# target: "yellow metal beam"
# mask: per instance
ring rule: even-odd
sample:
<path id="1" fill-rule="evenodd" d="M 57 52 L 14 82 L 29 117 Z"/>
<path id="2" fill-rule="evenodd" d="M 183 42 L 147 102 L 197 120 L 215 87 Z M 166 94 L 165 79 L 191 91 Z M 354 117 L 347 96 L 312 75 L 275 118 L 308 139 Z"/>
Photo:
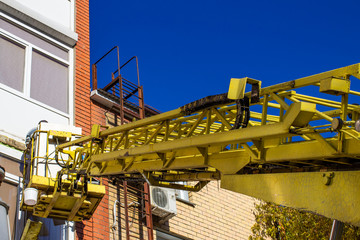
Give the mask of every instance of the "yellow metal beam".
<path id="1" fill-rule="evenodd" d="M 269 125 L 233 130 L 228 132 L 224 132 L 213 134 L 196 136 L 148 145 L 143 145 L 135 148 L 131 148 L 92 156 L 91 160 L 91 164 L 98 162 L 113 161 L 111 160 L 125 158 L 131 156 L 141 155 L 154 153 L 171 151 L 179 149 L 195 147 L 225 145 L 235 143 L 244 143 L 253 139 L 271 137 L 286 135 L 290 135 L 289 130 L 290 126 L 295 122 L 299 125 L 305 124 L 307 120 L 310 120 L 313 114 L 313 107 L 311 104 L 303 103 L 293 103 L 286 114 L 283 122 Z"/>
<path id="2" fill-rule="evenodd" d="M 360 149 L 358 146 L 358 140 L 354 139 L 345 139 L 344 155 L 339 155 L 335 150 L 337 139 L 328 140 L 322 139 L 317 136 L 312 136 L 319 139 L 314 139 L 310 141 L 295 142 L 281 145 L 269 145 L 264 150 L 264 155 L 265 163 L 275 163 L 293 161 L 301 161 L 329 159 L 339 158 L 339 162 L 343 156 L 351 156 L 355 157 L 360 155 Z M 224 174 L 234 174 L 253 161 L 256 163 L 256 158 L 250 159 L 254 156 L 245 149 L 240 149 L 210 152 L 207 157 L 207 162 L 204 161 L 203 155 L 197 153 L 198 151 L 195 147 L 192 151 L 186 151 L 183 153 L 179 152 L 177 156 L 171 157 L 172 153 L 170 151 L 168 159 L 172 158 L 172 163 L 165 169 L 186 169 L 193 168 L 214 167 Z M 89 173 L 95 176 L 104 175 L 111 175 L 129 173 L 135 173 L 140 170 L 149 171 L 155 171 L 163 168 L 163 160 L 157 156 L 149 154 L 150 155 L 144 155 L 136 161 L 134 161 L 130 167 L 125 170 L 123 168 L 123 164 L 117 160 L 106 159 L 98 166 L 93 163 Z M 129 159 L 125 159 L 126 163 L 133 160 Z M 106 163 L 106 169 L 101 166 Z M 100 169 L 103 169 L 101 173 Z"/>
<path id="3" fill-rule="evenodd" d="M 152 173 L 147 173 L 147 175 L 144 175 L 148 181 L 149 181 L 152 186 L 156 186 L 170 188 L 174 189 L 190 191 L 194 192 L 198 192 L 199 191 L 209 183 L 209 181 L 200 181 L 195 185 L 185 185 L 174 183 L 163 181 L 161 181 L 155 180 L 151 174 Z"/>
<path id="4" fill-rule="evenodd" d="M 245 93 L 248 98 L 254 97 L 249 106 L 227 99 L 224 94 L 207 97 L 172 111 L 113 128 L 102 130 L 100 126 L 95 126 L 92 135 L 58 146 L 57 150 L 70 156 L 66 163 L 73 176 L 103 176 L 120 174 L 124 177 L 134 176 L 138 178 L 141 173 L 147 173 L 151 181 L 162 186 L 177 187 L 171 183 L 180 180 L 199 180 L 199 185 L 187 187 L 191 190 L 198 190 L 209 180 L 224 176 L 226 185 L 226 179 L 229 175 L 239 183 L 236 178 L 247 176 L 252 179 L 269 177 L 269 184 L 263 188 L 272 188 L 278 177 L 271 177 L 274 172 L 281 172 L 282 182 L 288 182 L 286 173 L 295 177 L 291 171 L 305 171 L 293 183 L 298 184 L 315 179 L 316 174 L 327 169 L 345 169 L 352 172 L 360 161 L 359 135 L 354 126 L 360 112 L 360 106 L 348 103 L 348 94 L 360 95 L 357 91 L 349 90 L 349 75 L 359 77 L 359 63 L 346 67 L 263 88 L 257 91 L 260 82 L 245 77 L 247 83 L 256 85 L 253 92 Z M 81 191 L 70 197 L 65 208 L 60 202 L 67 194 L 63 190 L 56 201 L 53 193 L 54 183 L 43 183 L 46 194 L 34 214 L 42 214 L 48 208 L 50 217 L 67 216 L 79 220 L 90 217 L 98 202 L 90 202 L 94 208 L 82 215 L 76 215 L 79 209 L 83 209 L 89 199 L 81 199 Z M 342 94 L 342 101 L 336 101 L 296 93 L 297 89 L 310 85 L 327 94 Z M 334 117 L 340 117 L 345 126 L 332 133 L 331 125 L 322 120 L 332 122 Z M 244 80 L 234 92 L 235 98 L 244 95 Z M 41 157 L 34 156 L 34 151 L 28 151 L 32 163 L 39 161 Z M 236 122 L 245 123 L 246 128 L 234 129 Z M 296 201 L 287 195 L 290 206 L 296 206 Z M 290 183 L 284 183 L 285 192 L 291 190 Z M 352 201 L 351 195 L 342 192 L 347 200 Z M 209 173 L 208 168 L 216 168 L 216 174 Z M 352 114 L 352 121 L 348 121 L 347 113 Z M 94 198 L 98 200 L 103 196 L 98 194 Z M 36 208 L 24 207 L 30 211 Z M 359 179 L 348 177 L 353 181 Z M 249 108 L 260 112 L 249 111 Z M 330 215 L 327 208 L 325 214 Z M 236 186 L 230 186 L 237 191 Z M 342 213 L 336 213 L 340 218 Z M 257 186 L 263 185 L 258 181 Z M 52 158 L 47 156 L 46 161 Z M 260 196 L 267 198 L 266 194 Z M 310 192 L 316 192 L 310 188 Z"/>
<path id="5" fill-rule="evenodd" d="M 336 219 L 353 225 L 360 226 L 360 190 L 359 186 L 360 180 L 360 171 L 345 171 L 343 172 L 315 172 L 293 173 L 264 174 L 248 175 L 226 175 L 222 176 L 221 185 L 222 188 L 278 204 L 316 213 L 332 219 Z"/>
<path id="6" fill-rule="evenodd" d="M 288 110 L 289 106 L 284 100 L 275 93 L 270 93 L 270 95 L 274 100 L 280 104 L 283 109 Z"/>
<path id="7" fill-rule="evenodd" d="M 81 195 L 81 192 L 84 186 L 80 181 L 78 184 L 78 190 L 73 193 L 73 195 L 69 195 L 68 190 L 72 184 L 71 181 L 63 179 L 62 186 L 59 191 L 56 190 L 58 179 L 34 175 L 28 186 L 38 189 L 41 193 L 37 203 L 35 206 L 27 206 L 22 199 L 20 208 L 23 210 L 31 211 L 33 215 L 41 217 L 47 217 L 78 221 L 90 218 L 98 205 L 105 194 L 105 186 L 87 183 L 87 194 Z M 80 207 L 82 211 L 78 211 Z M 71 219 L 68 219 L 70 215 Z"/>
<path id="8" fill-rule="evenodd" d="M 360 64 L 353 64 L 355 65 L 345 66 L 347 67 L 340 68 L 322 73 L 302 78 L 295 80 L 282 83 L 267 87 L 261 89 L 261 95 L 268 94 L 272 92 L 277 92 L 291 90 L 291 89 L 303 87 L 316 84 L 317 83 L 324 79 L 332 77 L 342 77 L 348 75 L 352 75 L 356 77 L 359 76 Z"/>
<path id="9" fill-rule="evenodd" d="M 38 238 L 38 236 L 41 230 L 42 224 L 42 222 L 38 222 L 28 219 L 25 226 L 24 230 L 21 237 L 21 240 L 37 240 Z M 5 235 L 4 237 L 6 238 Z"/>
<path id="10" fill-rule="evenodd" d="M 164 175 L 162 178 L 163 180 L 172 182 L 187 181 L 203 181 L 220 180 L 220 173 L 218 172 L 201 172 L 197 173 L 188 173 L 178 174 Z"/>

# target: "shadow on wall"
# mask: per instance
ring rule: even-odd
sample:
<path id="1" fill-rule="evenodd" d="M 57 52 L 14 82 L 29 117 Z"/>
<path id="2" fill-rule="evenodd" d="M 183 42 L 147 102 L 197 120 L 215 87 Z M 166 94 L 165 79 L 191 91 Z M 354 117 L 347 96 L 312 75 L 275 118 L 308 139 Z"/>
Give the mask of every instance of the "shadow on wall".
<path id="1" fill-rule="evenodd" d="M 78 240 L 83 240 L 84 238 L 84 230 L 85 224 L 82 222 L 76 222 L 76 235 Z"/>

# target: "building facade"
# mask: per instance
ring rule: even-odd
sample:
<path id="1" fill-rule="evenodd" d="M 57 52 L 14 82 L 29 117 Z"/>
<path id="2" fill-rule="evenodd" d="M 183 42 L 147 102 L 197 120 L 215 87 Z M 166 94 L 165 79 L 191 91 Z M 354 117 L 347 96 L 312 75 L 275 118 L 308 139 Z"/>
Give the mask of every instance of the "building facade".
<path id="1" fill-rule="evenodd" d="M 55 0 L 51 1 L 41 0 L 28 1 L 24 0 L 0 0 L 0 96 L 2 117 L 0 121 L 0 165 L 6 169 L 6 177 L 1 187 L 0 196 L 9 207 L 9 223 L 11 239 L 19 239 L 23 230 L 27 215 L 19 210 L 19 203 L 21 196 L 22 186 L 23 152 L 27 134 L 43 120 L 53 123 L 65 125 L 75 125 L 75 81 L 80 81 L 86 77 L 79 76 L 83 66 L 89 66 L 88 62 L 79 62 L 77 55 L 84 51 L 89 57 L 89 49 L 78 49 L 88 45 L 89 40 L 89 23 L 85 24 L 85 31 L 83 31 L 81 22 L 84 17 L 88 22 L 88 9 L 88 1 L 62 0 Z M 45 229 L 40 235 L 40 239 L 75 239 L 73 223 L 68 223 L 57 225 L 50 221 L 44 221 Z M 87 44 L 83 44 L 84 40 Z"/>
<path id="2" fill-rule="evenodd" d="M 212 181 L 199 192 L 190 192 L 182 190 L 174 190 L 155 187 L 150 186 L 152 221 L 149 225 L 146 212 L 145 191 L 144 181 L 138 181 L 114 177 L 107 179 L 101 179 L 106 186 L 106 196 L 90 221 L 85 221 L 77 224 L 77 239 L 109 239 L 113 240 L 130 239 L 156 239 L 161 240 L 206 239 L 247 239 L 251 234 L 251 228 L 255 223 L 253 211 L 256 199 L 220 188 L 220 182 Z M 92 89 L 90 108 L 90 117 L 92 124 L 99 124 L 103 126 L 114 126 L 121 123 L 118 98 L 111 98 L 97 89 Z M 155 199 L 159 191 L 169 195 L 160 197 L 160 203 Z M 153 236 L 149 237 L 148 227 L 152 228 Z M 132 117 L 128 116 L 124 122 L 130 122 Z M 146 116 L 152 115 L 146 111 Z M 126 73 L 122 73 L 126 79 Z M 109 93 L 113 92 L 110 87 Z"/>
<path id="3" fill-rule="evenodd" d="M 28 214 L 19 210 L 19 203 L 22 193 L 23 150 L 26 146 L 26 135 L 44 119 L 50 123 L 82 127 L 82 134 L 90 134 L 92 124 L 116 126 L 122 122 L 121 113 L 118 108 L 99 101 L 97 93 L 91 92 L 90 69 L 89 0 L 35 0 L 31 1 L 21 0 L 0 0 L 0 95 L 2 118 L 0 118 L 0 165 L 6 169 L 6 176 L 0 191 L 1 200 L 9 205 L 9 223 L 11 239 L 20 239 Z M 247 239 L 254 221 L 252 212 L 254 199 L 221 189 L 218 182 L 210 183 L 198 193 L 189 193 L 185 191 L 176 191 L 172 200 L 176 207 L 176 214 L 161 217 L 153 213 L 151 224 L 144 213 L 145 206 L 143 200 L 144 182 L 125 182 L 120 179 L 101 179 L 106 187 L 106 194 L 93 216 L 90 220 L 76 223 L 66 222 L 57 223 L 51 220 L 43 220 L 44 226 L 38 239 L 70 240 L 75 239 L 149 239 L 149 225 L 153 231 L 152 238 L 161 240 L 166 239 Z M 149 107 L 144 115 L 148 116 L 157 113 Z M 124 203 L 124 183 L 128 186 L 126 192 L 127 198 Z M 128 114 L 124 122 L 132 121 Z M 155 205 L 153 212 L 157 211 Z"/>

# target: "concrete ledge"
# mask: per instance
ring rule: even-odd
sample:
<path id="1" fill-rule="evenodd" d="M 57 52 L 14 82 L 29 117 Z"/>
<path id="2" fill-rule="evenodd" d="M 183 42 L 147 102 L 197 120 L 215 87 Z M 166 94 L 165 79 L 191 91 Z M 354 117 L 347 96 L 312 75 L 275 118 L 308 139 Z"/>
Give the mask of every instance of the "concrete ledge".
<path id="1" fill-rule="evenodd" d="M 45 34 L 50 36 L 63 43 L 71 47 L 75 46 L 78 39 L 78 35 L 74 32 L 69 29 L 58 24 L 53 21 L 48 19 L 32 10 L 12 0 L 0 0 L 0 11 L 13 17 L 23 22 Z"/>
<path id="2" fill-rule="evenodd" d="M 2 135 L 0 135 L 0 143 L 2 143 L 14 148 L 15 148 L 19 150 L 24 151 L 26 148 L 25 144 L 21 142 L 15 140 L 6 136 Z"/>

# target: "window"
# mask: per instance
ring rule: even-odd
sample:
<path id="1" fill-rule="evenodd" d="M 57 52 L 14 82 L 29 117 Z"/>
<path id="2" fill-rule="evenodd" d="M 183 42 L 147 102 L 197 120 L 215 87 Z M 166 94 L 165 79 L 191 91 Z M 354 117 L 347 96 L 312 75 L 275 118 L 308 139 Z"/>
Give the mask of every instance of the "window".
<path id="1" fill-rule="evenodd" d="M 10 179 L 6 177 L 3 182 L 0 189 L 0 196 L 3 202 L 7 204 L 9 207 L 9 211 L 8 215 L 9 219 L 10 236 L 11 234 L 13 239 L 14 238 L 14 234 L 16 223 L 16 219 L 17 201 L 19 189 L 18 186 L 19 182 L 18 181 L 19 177 L 15 178 L 17 180 L 11 179 Z M 9 175 L 9 172 L 5 174 Z M 5 223 L 0 223 L 3 224 Z"/>
<path id="2" fill-rule="evenodd" d="M 44 224 L 43 225 L 38 237 L 39 240 L 66 240 L 73 239 L 74 233 L 74 223 L 68 221 L 55 219 L 45 218 L 38 218 L 40 217 L 35 218 L 33 217 L 35 221 L 40 221 Z"/>
<path id="3" fill-rule="evenodd" d="M 160 231 L 157 230 L 156 233 L 156 240 L 185 240 L 185 238 L 178 236 L 172 235 L 174 234 L 167 233 Z"/>
<path id="4" fill-rule="evenodd" d="M 59 110 L 64 113 L 69 113 L 69 85 L 70 73 L 69 68 L 70 64 L 68 61 L 68 54 L 66 53 L 65 59 L 43 49 L 15 36 L 10 33 L 4 32 L 0 30 L 0 85 L 8 87 L 7 90 L 14 89 L 19 92 L 11 91 L 13 93 L 29 99 L 38 104 L 41 103 L 52 108 Z"/>
<path id="5" fill-rule="evenodd" d="M 60 62 L 35 50 L 32 52 L 31 73 L 31 84 L 30 97 L 62 111 L 64 112 L 68 112 L 68 67 Z"/>
<path id="6" fill-rule="evenodd" d="M 5 37 L 0 35 L 0 82 L 18 91 L 22 92 L 24 85 L 24 79 L 25 57 L 25 47 Z"/>
<path id="7" fill-rule="evenodd" d="M 18 153 L 10 157 L 4 155 L 12 155 L 12 151 L 7 152 L 3 147 L 1 151 L 6 154 L 0 156 L 0 165 L 5 168 L 5 178 L 3 182 L 0 187 L 0 197 L 1 201 L 6 203 L 9 206 L 8 217 L 11 239 L 20 239 L 21 234 L 23 230 L 22 224 L 24 219 L 23 218 L 24 214 L 19 213 L 19 202 L 18 200 L 21 196 L 21 185 L 22 179 L 20 176 L 22 171 L 19 166 L 20 159 L 16 159 L 15 156 L 21 155 Z M 2 221 L 1 224 L 5 224 Z"/>

